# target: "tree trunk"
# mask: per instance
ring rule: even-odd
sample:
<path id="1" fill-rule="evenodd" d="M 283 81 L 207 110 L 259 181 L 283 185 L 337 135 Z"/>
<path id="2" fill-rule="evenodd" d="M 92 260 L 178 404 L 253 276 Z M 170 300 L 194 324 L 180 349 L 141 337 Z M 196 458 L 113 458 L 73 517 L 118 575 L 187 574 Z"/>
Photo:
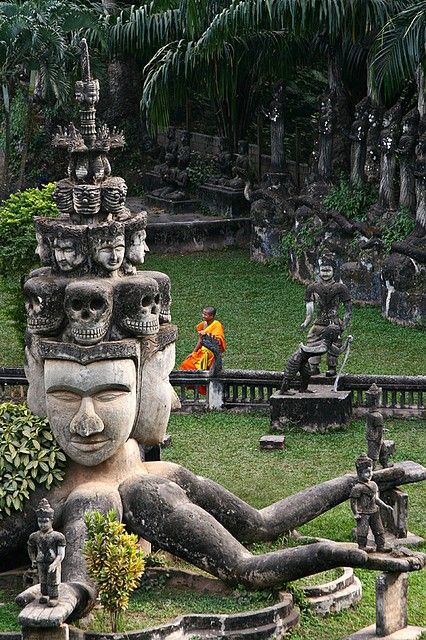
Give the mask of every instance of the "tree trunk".
<path id="1" fill-rule="evenodd" d="M 31 128 L 33 113 L 33 104 L 34 94 L 38 72 L 33 70 L 30 75 L 27 100 L 27 111 L 25 121 L 24 133 L 20 168 L 17 186 L 17 190 L 20 191 L 23 187 L 29 147 L 31 135 Z"/>
<path id="2" fill-rule="evenodd" d="M 424 72 L 422 66 L 418 65 L 416 72 L 416 80 L 418 95 L 418 108 L 420 115 L 420 119 L 422 119 L 426 112 L 426 85 Z"/>
<path id="3" fill-rule="evenodd" d="M 349 131 L 352 125 L 347 95 L 342 80 L 342 50 L 341 45 L 338 41 L 334 46 L 330 46 L 328 57 L 328 80 L 333 104 L 334 120 L 332 150 L 332 162 L 333 178 L 337 177 L 341 172 L 349 173 L 350 167 L 350 141 L 342 134 L 342 130 Z"/>
<path id="4" fill-rule="evenodd" d="M 5 195 L 8 195 L 9 191 L 9 181 L 10 179 L 9 172 L 11 145 L 11 128 L 10 105 L 10 93 L 8 85 L 3 84 L 2 88 L 3 100 L 5 114 L 4 118 L 5 136 L 4 152 L 3 171 L 3 180 L 2 180 L 4 187 Z"/>

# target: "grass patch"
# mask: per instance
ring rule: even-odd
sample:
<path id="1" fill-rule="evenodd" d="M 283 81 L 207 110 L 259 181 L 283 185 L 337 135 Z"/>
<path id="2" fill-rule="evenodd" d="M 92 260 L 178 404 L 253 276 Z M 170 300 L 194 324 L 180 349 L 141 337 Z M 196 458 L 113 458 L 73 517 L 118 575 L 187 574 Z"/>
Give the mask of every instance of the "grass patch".
<path id="1" fill-rule="evenodd" d="M 0 592 L 0 632 L 13 631 L 19 631 L 20 627 L 17 622 L 17 617 L 21 609 L 14 602 L 15 593 L 14 595 L 10 590 L 2 589 Z"/>
<path id="2" fill-rule="evenodd" d="M 147 255 L 146 269 L 165 271 L 171 277 L 173 301 L 172 318 L 179 328 L 176 363 L 180 363 L 195 346 L 196 338 L 194 326 L 199 321 L 202 307 L 210 304 L 218 308 L 218 317 L 225 325 L 228 349 L 224 357 L 224 367 L 231 368 L 282 370 L 288 358 L 307 334 L 298 329 L 305 316 L 304 287 L 290 280 L 282 267 L 251 263 L 246 251 L 230 250 L 178 256 Z M 379 309 L 374 307 L 354 307 L 350 330 L 355 338 L 346 369 L 348 373 L 419 375 L 424 374 L 425 335 L 420 330 L 403 328 L 392 324 L 382 318 Z M 23 361 L 23 352 L 10 324 L 3 321 L 3 330 L 0 340 L 0 366 L 20 366 Z M 11 303 L 0 285 L 0 310 Z"/>
<path id="3" fill-rule="evenodd" d="M 277 597 L 270 591 L 251 593 L 244 590 L 236 590 L 231 597 L 227 595 L 203 593 L 189 590 L 180 590 L 161 585 L 161 578 L 156 585 L 136 590 L 131 597 L 128 611 L 120 618 L 118 630 L 122 632 L 152 627 L 169 622 L 178 616 L 186 614 L 232 614 L 270 606 L 277 602 Z M 102 610 L 96 610 L 92 621 L 89 626 L 83 628 L 95 631 L 108 631 L 108 618 Z"/>

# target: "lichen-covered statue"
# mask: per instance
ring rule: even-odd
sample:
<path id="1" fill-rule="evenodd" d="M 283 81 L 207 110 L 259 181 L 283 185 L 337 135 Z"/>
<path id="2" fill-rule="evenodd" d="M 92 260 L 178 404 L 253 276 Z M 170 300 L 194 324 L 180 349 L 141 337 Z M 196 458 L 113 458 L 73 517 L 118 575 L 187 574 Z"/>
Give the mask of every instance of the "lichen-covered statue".
<path id="1" fill-rule="evenodd" d="M 162 462 L 141 462 L 139 445 L 158 444 L 163 440 L 174 396 L 168 377 L 173 366 L 176 329 L 170 322 L 170 281 L 166 275 L 153 271 L 126 275 L 121 264 L 114 278 L 98 269 L 90 256 L 90 272 L 77 280 L 65 272 L 44 272 L 28 295 L 58 296 L 57 320 L 45 329 L 46 305 L 42 305 L 43 323 L 34 316 L 28 326 L 26 372 L 30 383 L 29 404 L 40 415 L 47 415 L 54 436 L 69 459 L 62 485 L 45 492 L 55 513 L 55 525 L 67 538 L 67 552 L 63 560 L 58 606 L 32 620 L 27 606 L 24 612 L 26 626 L 58 625 L 71 616 L 78 617 L 95 603 L 96 591 L 88 576 L 82 551 L 86 534 L 84 515 L 88 510 L 115 511 L 129 529 L 145 539 L 230 583 L 242 583 L 251 588 L 270 587 L 332 567 L 346 565 L 401 572 L 420 569 L 425 561 L 422 554 L 377 559 L 352 545 L 325 541 L 261 555 L 252 555 L 242 543 L 275 539 L 348 498 L 357 477 L 349 474 L 328 481 L 260 510 L 253 508 L 213 481 L 196 475 L 177 464 Z M 24 512 L 0 521 L 0 565 L 4 567 L 18 565 L 29 534 L 37 529 L 35 506 L 43 495 L 41 489 L 32 496 Z M 426 477 L 426 469 L 413 463 L 403 463 L 375 475 L 375 481 L 390 487 Z M 82 126 L 88 173 L 95 180 L 91 163 L 96 157 L 96 127 L 85 129 L 85 121 L 91 103 L 83 103 Z M 38 584 L 22 593 L 17 600 L 24 605 L 41 596 Z M 40 285 L 44 277 L 59 282 L 59 286 L 45 289 Z M 127 248 L 127 235 L 124 229 L 125 255 L 131 261 Z M 85 92 L 84 82 L 94 82 L 88 74 L 79 90 Z M 108 220 L 93 223 L 104 225 Z M 79 224 L 85 226 L 83 216 Z"/>
<path id="2" fill-rule="evenodd" d="M 301 325 L 301 329 L 305 329 L 312 323 L 311 327 L 308 333 L 306 345 L 307 349 L 315 353 L 315 349 L 320 347 L 323 340 L 324 331 L 331 325 L 337 325 L 343 333 L 350 321 L 352 312 L 351 296 L 348 287 L 340 282 L 336 282 L 334 278 L 336 267 L 335 260 L 331 254 L 324 254 L 319 261 L 319 280 L 307 286 L 305 297 L 306 305 L 306 316 L 304 321 Z M 327 352 L 327 361 L 328 367 L 327 376 L 336 376 L 337 354 L 329 350 L 319 351 L 310 357 L 311 372 L 317 375 L 320 371 L 319 366 L 322 354 Z M 340 320 L 339 313 L 341 305 L 344 307 L 344 317 Z"/>

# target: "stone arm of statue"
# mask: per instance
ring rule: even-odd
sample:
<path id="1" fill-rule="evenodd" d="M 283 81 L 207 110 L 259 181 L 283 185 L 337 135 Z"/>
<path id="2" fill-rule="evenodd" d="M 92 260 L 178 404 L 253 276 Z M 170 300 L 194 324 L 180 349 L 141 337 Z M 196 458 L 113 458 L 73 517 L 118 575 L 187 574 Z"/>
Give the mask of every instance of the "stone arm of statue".
<path id="1" fill-rule="evenodd" d="M 345 310 L 344 314 L 342 326 L 342 330 L 345 330 L 349 324 L 351 320 L 352 314 L 352 301 L 348 301 L 344 303 L 344 306 Z"/>
<path id="2" fill-rule="evenodd" d="M 418 554 L 408 557 L 382 557 L 373 559 L 353 544 L 324 541 L 254 556 L 240 541 L 271 540 L 294 528 L 295 523 L 312 519 L 348 497 L 357 477 L 349 475 L 323 483 L 258 511 L 216 483 L 193 474 L 180 466 L 161 462 L 161 469 L 158 463 L 147 463 L 148 476 L 133 476 L 124 481 L 119 488 L 123 504 L 123 520 L 131 530 L 161 548 L 189 562 L 231 584 L 241 583 L 252 589 L 268 588 L 336 566 L 360 566 L 388 571 L 413 571 L 424 566 L 426 555 Z"/>
<path id="3" fill-rule="evenodd" d="M 350 499 L 350 503 L 351 509 L 353 513 L 356 520 L 360 519 L 361 515 L 362 514 L 359 514 L 357 507 L 357 499 L 352 497 Z"/>
<path id="4" fill-rule="evenodd" d="M 328 353 L 337 357 L 337 356 L 342 354 L 346 352 L 348 349 L 353 340 L 353 336 L 349 335 L 342 345 L 343 346 L 339 346 L 335 343 L 330 344 L 332 345 L 327 349 Z"/>
<path id="5" fill-rule="evenodd" d="M 304 322 L 300 325 L 300 329 L 304 330 L 305 329 L 310 325 L 312 321 L 314 316 L 314 302 L 309 300 L 306 304 L 306 316 Z"/>
<path id="6" fill-rule="evenodd" d="M 48 570 L 49 572 L 53 572 L 60 566 L 64 559 L 65 555 L 65 546 L 60 545 L 62 546 L 58 546 L 57 555 L 53 562 L 50 565 Z"/>
<path id="7" fill-rule="evenodd" d="M 377 504 L 388 511 L 389 513 L 393 513 L 393 508 L 382 500 L 377 493 L 375 500 L 376 504 Z"/>

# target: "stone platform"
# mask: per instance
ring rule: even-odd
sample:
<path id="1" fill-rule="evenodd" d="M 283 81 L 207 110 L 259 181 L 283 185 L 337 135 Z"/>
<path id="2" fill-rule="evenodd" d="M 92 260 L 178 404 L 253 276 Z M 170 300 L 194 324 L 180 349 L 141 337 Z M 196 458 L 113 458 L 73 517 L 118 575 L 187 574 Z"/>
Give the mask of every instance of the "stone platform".
<path id="1" fill-rule="evenodd" d="M 352 391 L 333 391 L 333 387 L 329 385 L 310 385 L 309 392 L 293 392 L 295 395 L 282 395 L 276 392 L 270 396 L 271 431 L 276 432 L 282 432 L 288 426 L 296 426 L 307 432 L 324 432 L 348 423 L 352 415 Z"/>
<path id="2" fill-rule="evenodd" d="M 389 635 L 383 636 L 377 636 L 376 633 L 376 625 L 374 624 L 345 638 L 344 640 L 377 640 L 378 637 L 382 640 L 418 640 L 426 629 L 422 627 L 412 626 L 408 626 Z"/>
<path id="3" fill-rule="evenodd" d="M 214 213 L 218 213 L 226 217 L 233 218 L 248 216 L 250 211 L 250 203 L 246 199 L 244 195 L 244 190 L 237 189 L 233 189 L 224 186 L 207 184 L 199 187 L 198 192 L 200 199 L 206 207 Z"/>
<path id="4" fill-rule="evenodd" d="M 149 194 L 148 193 L 145 197 L 146 202 L 152 207 L 156 207 L 165 211 L 170 214 L 189 213 L 196 211 L 200 204 L 198 200 L 191 199 L 183 200 L 170 200 L 166 198 L 163 198 Z"/>

